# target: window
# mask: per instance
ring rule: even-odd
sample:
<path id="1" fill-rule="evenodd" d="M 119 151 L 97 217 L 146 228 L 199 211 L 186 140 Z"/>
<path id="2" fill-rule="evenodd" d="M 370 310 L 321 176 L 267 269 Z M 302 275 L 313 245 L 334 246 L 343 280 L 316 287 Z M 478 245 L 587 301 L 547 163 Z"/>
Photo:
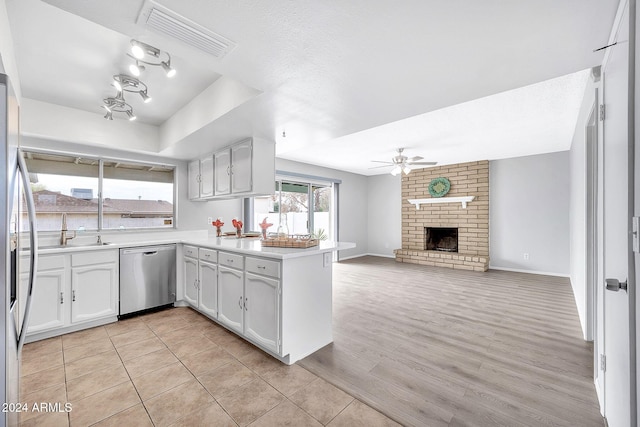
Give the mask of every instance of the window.
<path id="1" fill-rule="evenodd" d="M 56 154 L 28 152 L 26 154 L 34 195 L 38 231 L 60 231 L 62 214 L 67 215 L 67 229 L 72 230 L 90 230 L 173 227 L 174 209 L 174 166 L 158 165 Z"/>
<path id="2" fill-rule="evenodd" d="M 332 183 L 320 184 L 282 179 L 276 182 L 274 195 L 253 198 L 252 221 L 252 230 L 260 230 L 259 224 L 266 218 L 267 222 L 274 224 L 268 231 L 275 234 L 279 226 L 286 227 L 289 234 L 312 234 L 322 239 L 331 239 L 335 241 L 333 221 L 334 194 Z"/>

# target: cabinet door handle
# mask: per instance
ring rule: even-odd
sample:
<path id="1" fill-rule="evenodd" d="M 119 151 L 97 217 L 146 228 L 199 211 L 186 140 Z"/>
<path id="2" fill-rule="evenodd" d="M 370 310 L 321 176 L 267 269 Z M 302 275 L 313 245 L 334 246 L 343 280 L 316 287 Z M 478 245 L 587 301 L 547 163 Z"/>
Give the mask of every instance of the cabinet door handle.
<path id="1" fill-rule="evenodd" d="M 227 169 L 227 175 L 230 175 L 231 174 L 230 170 L 230 166 L 228 166 Z"/>
<path id="2" fill-rule="evenodd" d="M 233 166 L 235 165 L 231 164 L 230 167 L 230 174 L 233 175 Z"/>
<path id="3" fill-rule="evenodd" d="M 240 296 L 239 301 L 239 306 L 242 311 L 243 306 L 242 303 L 243 298 L 242 297 L 242 296 Z"/>
<path id="4" fill-rule="evenodd" d="M 62 292 L 60 292 L 60 304 L 63 304 L 64 302 L 64 293 Z"/>
<path id="5" fill-rule="evenodd" d="M 75 290 L 72 290 L 72 301 L 75 302 L 76 300 Z"/>
<path id="6" fill-rule="evenodd" d="M 248 298 L 245 298 L 245 302 L 244 305 L 245 311 L 248 311 Z"/>

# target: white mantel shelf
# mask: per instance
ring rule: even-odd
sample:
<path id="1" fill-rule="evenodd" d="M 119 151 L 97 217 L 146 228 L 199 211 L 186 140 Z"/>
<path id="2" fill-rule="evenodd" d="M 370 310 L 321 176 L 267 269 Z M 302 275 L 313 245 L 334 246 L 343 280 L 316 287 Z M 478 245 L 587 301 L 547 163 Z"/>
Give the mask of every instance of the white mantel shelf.
<path id="1" fill-rule="evenodd" d="M 447 197 L 437 198 L 415 199 L 408 199 L 408 202 L 416 206 L 416 210 L 419 210 L 421 204 L 451 203 L 461 203 L 463 209 L 466 209 L 467 203 L 473 201 L 475 198 L 475 196 L 464 196 L 460 197 Z"/>

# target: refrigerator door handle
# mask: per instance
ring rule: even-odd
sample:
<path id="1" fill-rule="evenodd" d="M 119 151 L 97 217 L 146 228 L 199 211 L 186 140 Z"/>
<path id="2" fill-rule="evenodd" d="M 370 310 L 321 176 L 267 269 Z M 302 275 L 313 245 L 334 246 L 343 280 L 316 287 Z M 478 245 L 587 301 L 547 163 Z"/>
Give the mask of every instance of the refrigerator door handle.
<path id="1" fill-rule="evenodd" d="M 18 166 L 24 187 L 26 197 L 26 201 L 30 226 L 30 265 L 29 284 L 24 315 L 17 344 L 18 354 L 20 354 L 25 340 L 31 306 L 33 290 L 36 274 L 38 253 L 37 255 L 38 247 L 36 225 L 36 218 L 35 205 L 29 179 L 29 174 L 22 151 L 18 149 Z"/>

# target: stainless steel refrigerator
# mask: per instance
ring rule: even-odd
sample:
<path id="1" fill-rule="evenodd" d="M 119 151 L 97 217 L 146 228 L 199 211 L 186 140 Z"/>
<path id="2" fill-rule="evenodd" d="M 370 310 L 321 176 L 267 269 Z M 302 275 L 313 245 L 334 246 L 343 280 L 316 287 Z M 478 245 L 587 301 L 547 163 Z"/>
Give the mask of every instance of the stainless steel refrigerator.
<path id="1" fill-rule="evenodd" d="M 0 187 L 0 220 L 3 224 L 0 228 L 0 261 L 4 273 L 1 280 L 0 305 L 2 323 L 0 345 L 0 376 L 4 384 L 1 392 L 0 403 L 5 404 L 0 417 L 0 427 L 18 425 L 18 413 L 12 410 L 12 404 L 19 403 L 20 356 L 26 333 L 37 265 L 37 235 L 35 225 L 35 213 L 28 172 L 19 145 L 19 105 L 7 76 L 0 73 L 0 176 L 2 180 Z"/>

